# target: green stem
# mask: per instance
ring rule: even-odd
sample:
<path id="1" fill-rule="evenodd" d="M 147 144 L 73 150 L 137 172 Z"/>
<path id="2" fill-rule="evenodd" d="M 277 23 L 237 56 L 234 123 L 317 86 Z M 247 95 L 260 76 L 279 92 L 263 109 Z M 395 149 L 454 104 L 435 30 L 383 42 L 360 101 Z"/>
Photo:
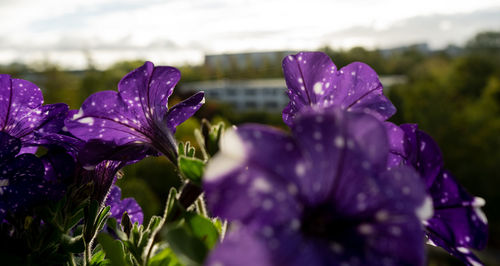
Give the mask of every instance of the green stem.
<path id="1" fill-rule="evenodd" d="M 92 239 L 91 241 L 85 243 L 85 247 L 83 265 L 85 266 L 90 265 L 90 263 L 92 256 L 92 251 L 91 246 L 92 248 L 92 241 L 93 243 Z"/>
<path id="2" fill-rule="evenodd" d="M 70 257 L 69 264 L 71 266 L 77 266 L 75 261 L 73 253 L 70 253 Z"/>

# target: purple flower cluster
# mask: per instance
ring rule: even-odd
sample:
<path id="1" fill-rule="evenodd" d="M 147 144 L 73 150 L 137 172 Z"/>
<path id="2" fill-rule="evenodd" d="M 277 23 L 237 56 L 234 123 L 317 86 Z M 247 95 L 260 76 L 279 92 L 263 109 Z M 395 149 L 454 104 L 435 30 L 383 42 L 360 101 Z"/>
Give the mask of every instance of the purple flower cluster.
<path id="1" fill-rule="evenodd" d="M 438 146 L 429 136 L 412 125 L 398 126 L 386 121 L 397 110 L 382 93 L 382 86 L 374 70 L 362 63 L 353 63 L 339 70 L 326 54 L 315 52 L 287 56 L 282 62 L 290 101 L 283 111 L 283 120 L 291 128 L 291 134 L 268 127 L 256 125 L 245 125 L 228 132 L 222 137 L 220 151 L 208 164 L 204 179 L 207 202 L 213 214 L 231 222 L 229 233 L 208 259 L 208 265 L 423 265 L 425 261 L 423 240 L 425 235 L 429 244 L 437 245 L 471 265 L 481 264 L 468 248 L 484 248 L 487 237 L 487 224 L 485 216 L 480 209 L 485 201 L 469 195 L 443 167 L 442 157 Z"/>
<path id="2" fill-rule="evenodd" d="M 171 67 L 156 67 L 147 61 L 143 66 L 126 75 L 119 83 L 119 91 L 104 91 L 93 94 L 85 101 L 80 109 L 68 111 L 67 104 L 42 105 L 43 99 L 41 91 L 36 85 L 24 80 L 12 79 L 7 75 L 0 75 L 0 142 L 2 146 L 0 153 L 0 221 L 8 214 L 18 213 L 21 209 L 29 207 L 42 199 L 56 199 L 61 197 L 67 185 L 92 185 L 91 199 L 111 206 L 111 215 L 119 221 L 126 210 L 132 221 L 142 223 L 143 217 L 141 208 L 133 198 L 121 199 L 121 191 L 114 183 L 118 172 L 124 165 L 136 162 L 146 156 L 163 154 L 175 163 L 177 155 L 177 145 L 173 136 L 177 126 L 195 113 L 204 102 L 203 93 L 199 93 L 169 109 L 167 105 L 168 99 L 180 77 L 179 71 Z M 40 145 L 47 149 L 46 154 L 40 157 L 34 155 Z"/>
<path id="3" fill-rule="evenodd" d="M 30 206 L 37 204 L 44 200 L 57 198 L 61 188 L 55 177 L 61 173 L 52 169 L 53 163 L 49 160 L 56 157 L 52 152 L 40 158 L 31 153 L 36 151 L 37 141 L 37 134 L 48 134 L 59 131 L 63 125 L 63 120 L 67 112 L 68 107 L 64 104 L 42 105 L 43 101 L 41 90 L 32 83 L 21 79 L 13 79 L 8 75 L 0 74 L 0 143 L 2 148 L 0 152 L 0 220 L 3 221 L 4 217 L 10 214 L 26 211 Z"/>

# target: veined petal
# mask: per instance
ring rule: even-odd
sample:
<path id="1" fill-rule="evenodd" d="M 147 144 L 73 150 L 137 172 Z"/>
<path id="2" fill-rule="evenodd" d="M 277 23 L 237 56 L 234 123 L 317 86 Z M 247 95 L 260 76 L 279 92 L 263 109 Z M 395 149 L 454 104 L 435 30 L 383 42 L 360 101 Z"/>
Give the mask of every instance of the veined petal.
<path id="1" fill-rule="evenodd" d="M 390 150 L 388 161 L 388 168 L 400 165 L 405 163 L 408 156 L 408 153 L 410 149 L 410 145 L 407 140 L 406 135 L 403 129 L 396 125 L 390 122 L 384 122 L 389 142 Z"/>
<path id="2" fill-rule="evenodd" d="M 296 117 L 292 131 L 305 158 L 307 171 L 303 171 L 303 175 L 309 177 L 305 179 L 299 179 L 300 186 L 312 202 L 322 201 L 330 195 L 332 189 L 336 188 L 336 184 L 345 172 L 353 168 L 352 163 L 360 163 L 356 166 L 372 171 L 378 171 L 385 170 L 386 166 L 388 147 L 386 133 L 382 123 L 372 116 L 360 113 L 350 113 L 339 109 L 331 110 L 304 110 Z M 354 156 L 355 160 L 347 159 Z"/>
<path id="3" fill-rule="evenodd" d="M 283 110 L 283 119 L 287 125 L 292 126 L 294 118 L 299 111 L 308 106 L 312 106 L 322 109 L 336 107 L 352 111 L 364 112 L 372 114 L 381 120 L 386 120 L 394 114 L 396 110 L 392 104 L 382 93 L 383 88 L 375 71 L 365 64 L 357 62 L 350 64 L 339 71 L 327 55 L 320 52 L 302 52 L 295 55 L 287 56 L 283 61 L 283 69 L 288 89 L 287 93 L 290 99 L 289 105 Z"/>
<path id="4" fill-rule="evenodd" d="M 428 192 L 433 196 L 435 215 L 425 223 L 428 230 L 433 239 L 439 238 L 443 241 L 433 241 L 437 243 L 442 242 L 450 249 L 459 247 L 481 249 L 486 246 L 488 235 L 488 231 L 487 220 L 480 208 L 484 205 L 484 200 L 471 196 L 455 179 L 448 171 L 443 170 L 437 177 Z"/>
<path id="5" fill-rule="evenodd" d="M 65 124 L 69 131 L 75 136 L 83 140 L 87 140 L 99 138 L 108 141 L 114 141 L 119 145 L 134 142 L 148 142 L 148 136 L 146 136 L 147 125 L 132 113 L 123 101 L 118 93 L 114 91 L 102 91 L 94 94 L 85 100 L 80 110 L 71 112 Z"/>
<path id="6" fill-rule="evenodd" d="M 34 83 L 19 79 L 13 79 L 8 75 L 0 74 L 0 131 L 4 131 L 9 132 L 15 125 L 19 121 L 28 113 L 42 105 L 43 101 L 43 97 L 40 89 Z"/>
<path id="7" fill-rule="evenodd" d="M 430 187 L 441 170 L 443 166 L 442 154 L 440 149 L 436 142 L 426 133 L 418 129 L 417 124 L 403 124 L 401 127 L 406 135 L 409 148 L 408 157 L 407 159 L 409 164 L 413 165 L 417 171 L 419 171 L 427 186 Z"/>
<path id="8" fill-rule="evenodd" d="M 204 94 L 203 92 L 199 92 L 185 100 L 173 106 L 168 112 L 165 117 L 167 124 L 169 129 L 174 133 L 176 129 L 176 127 L 193 115 L 202 105 L 205 101 Z"/>
<path id="9" fill-rule="evenodd" d="M 144 121 L 154 118 L 159 120 L 167 111 L 168 98 L 172 93 L 174 87 L 180 79 L 180 73 L 176 68 L 170 67 L 156 67 L 150 62 L 146 62 L 145 64 L 126 75 L 119 83 L 118 88 L 123 101 L 129 105 L 130 112 L 134 114 L 139 120 Z"/>

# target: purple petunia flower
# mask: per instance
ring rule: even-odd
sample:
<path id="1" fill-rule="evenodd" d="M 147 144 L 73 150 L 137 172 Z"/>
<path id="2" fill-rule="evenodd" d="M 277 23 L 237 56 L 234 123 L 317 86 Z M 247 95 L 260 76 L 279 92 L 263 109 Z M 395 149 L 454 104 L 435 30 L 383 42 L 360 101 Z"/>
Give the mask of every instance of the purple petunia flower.
<path id="1" fill-rule="evenodd" d="M 113 185 L 107 197 L 105 205 L 109 206 L 111 207 L 110 212 L 112 217 L 116 219 L 118 223 L 121 223 L 121 219 L 125 211 L 128 215 L 132 223 L 139 222 L 137 223 L 142 224 L 143 220 L 143 213 L 141 208 L 138 204 L 134 198 L 127 198 L 121 199 L 121 190 L 117 185 Z"/>
<path id="2" fill-rule="evenodd" d="M 33 151 L 26 147 L 30 147 L 37 132 L 46 133 L 58 132 L 62 127 L 68 110 L 68 106 L 62 103 L 58 104 L 43 105 L 43 97 L 40 89 L 34 84 L 28 81 L 20 79 L 11 79 L 9 75 L 0 74 L 0 131 L 7 133 L 11 136 L 21 140 L 23 147 L 23 151 Z"/>
<path id="3" fill-rule="evenodd" d="M 44 178 L 44 166 L 41 160 L 34 155 L 29 153 L 25 154 L 17 155 L 21 149 L 21 141 L 4 132 L 0 132 L 0 223 L 8 212 L 15 213 L 22 211 L 41 200 L 43 200 L 51 197 L 53 193 L 49 184 Z"/>
<path id="4" fill-rule="evenodd" d="M 400 151 L 394 155 L 394 162 L 398 161 L 413 166 L 419 173 L 426 185 L 428 193 L 433 198 L 434 215 L 424 222 L 426 233 L 430 244 L 442 247 L 451 254 L 459 258 L 469 265 L 480 265 L 479 259 L 471 252 L 469 248 L 480 249 L 485 247 L 488 236 L 487 220 L 480 208 L 484 205 L 484 199 L 471 196 L 443 166 L 443 162 L 441 152 L 437 144 L 429 135 L 418 129 L 417 124 L 403 124 L 400 128 L 405 134 L 405 138 L 390 136 L 402 141 Z"/>
<path id="5" fill-rule="evenodd" d="M 156 67 L 150 62 L 146 62 L 144 65 L 126 75 L 118 84 L 118 91 L 104 91 L 96 93 L 87 98 L 78 112 L 73 114 L 71 118 L 66 120 L 65 124 L 68 130 L 75 136 L 84 140 L 99 139 L 112 142 L 118 146 L 134 146 L 136 151 L 138 145 L 144 147 L 143 152 L 135 152 L 139 158 L 159 152 L 175 162 L 177 154 L 177 146 L 173 137 L 176 127 L 190 117 L 200 108 L 204 101 L 204 93 L 200 92 L 169 109 L 167 105 L 169 96 L 172 94 L 174 87 L 180 78 L 180 73 L 176 68 L 160 66 Z"/>
<path id="6" fill-rule="evenodd" d="M 375 71 L 367 65 L 359 62 L 355 62 L 348 65 L 339 70 L 325 53 L 319 52 L 302 52 L 295 55 L 289 55 L 283 61 L 283 69 L 288 89 L 287 93 L 290 99 L 290 101 L 283 111 L 283 119 L 286 124 L 291 126 L 296 115 L 302 108 L 311 106 L 321 109 L 335 107 L 345 109 L 349 111 L 360 111 L 369 113 L 375 116 L 381 120 L 385 120 L 392 116 L 396 111 L 395 107 L 392 104 L 382 93 L 383 88 Z"/>
<path id="7" fill-rule="evenodd" d="M 384 126 L 380 121 L 370 115 L 334 109 L 322 111 L 305 109 L 295 117 L 291 135 L 269 127 L 254 125 L 246 125 L 226 132 L 221 141 L 220 152 L 208 162 L 203 184 L 208 205 L 213 214 L 232 222 L 232 230 L 207 259 L 207 265 L 343 265 L 422 265 L 425 261 L 423 234 L 420 219 L 429 217 L 432 209 L 430 199 L 426 199 L 424 187 L 414 170 L 406 166 L 395 167 L 390 170 L 386 169 L 389 147 Z"/>

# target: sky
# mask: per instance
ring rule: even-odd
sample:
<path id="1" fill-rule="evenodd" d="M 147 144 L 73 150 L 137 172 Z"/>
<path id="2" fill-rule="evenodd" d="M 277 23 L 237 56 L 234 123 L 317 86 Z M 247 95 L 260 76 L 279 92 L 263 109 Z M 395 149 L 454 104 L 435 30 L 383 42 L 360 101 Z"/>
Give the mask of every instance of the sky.
<path id="1" fill-rule="evenodd" d="M 285 0 L 166 0 L 70 0 L 0 0 L 0 65 L 13 62 L 32 63 L 47 60 L 72 69 L 85 68 L 89 57 L 99 67 L 106 67 L 119 60 L 140 59 L 150 60 L 158 64 L 201 64 L 205 54 L 284 50 L 314 50 L 326 45 L 336 48 L 347 48 L 359 45 L 369 48 L 388 48 L 416 43 L 427 42 L 431 48 L 442 48 L 449 44 L 462 45 L 477 32 L 487 30 L 500 30 L 500 0 L 421 0 L 417 1 L 395 0 L 309 0 L 305 1 Z"/>

